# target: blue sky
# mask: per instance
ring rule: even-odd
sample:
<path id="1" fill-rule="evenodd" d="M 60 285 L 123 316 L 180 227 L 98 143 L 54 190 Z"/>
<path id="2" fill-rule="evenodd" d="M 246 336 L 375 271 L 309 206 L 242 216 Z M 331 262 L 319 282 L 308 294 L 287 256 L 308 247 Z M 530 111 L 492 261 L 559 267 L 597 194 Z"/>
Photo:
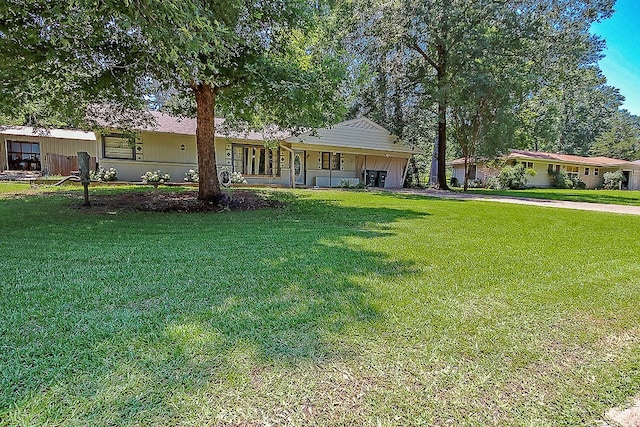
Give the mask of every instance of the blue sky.
<path id="1" fill-rule="evenodd" d="M 591 29 L 593 33 L 598 34 L 606 40 L 607 47 L 604 53 L 606 57 L 599 62 L 601 68 L 608 80 L 608 84 L 617 88 L 626 99 L 622 107 L 628 109 L 632 114 L 640 115 L 640 0 L 617 0 L 615 6 L 615 13 L 610 19 L 593 25 Z"/>

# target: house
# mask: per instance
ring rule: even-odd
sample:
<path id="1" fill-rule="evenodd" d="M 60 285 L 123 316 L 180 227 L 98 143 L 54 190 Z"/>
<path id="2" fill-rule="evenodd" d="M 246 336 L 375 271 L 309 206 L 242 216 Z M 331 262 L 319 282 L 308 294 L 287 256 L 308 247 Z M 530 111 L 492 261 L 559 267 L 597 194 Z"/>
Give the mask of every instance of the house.
<path id="1" fill-rule="evenodd" d="M 98 149 L 95 133 L 76 130 L 58 129 L 39 129 L 21 126 L 1 126 L 0 131 L 0 172 L 9 171 L 30 172 L 51 175 L 69 175 L 71 170 L 77 170 L 77 151 L 84 151 L 89 153 L 95 166 Z"/>
<path id="2" fill-rule="evenodd" d="M 280 132 L 266 136 L 258 132 L 222 132 L 223 119 L 216 119 L 216 161 L 218 170 L 241 173 L 249 184 L 291 186 L 322 187 L 363 184 L 384 187 L 402 187 L 411 155 L 421 151 L 404 145 L 384 128 L 363 117 L 337 124 L 332 127 L 296 136 Z M 117 168 L 119 180 L 139 181 L 142 174 L 150 170 L 161 170 L 171 175 L 173 181 L 181 181 L 188 170 L 197 168 L 196 133 L 196 120 L 187 118 L 181 119 L 159 112 L 151 112 L 156 124 L 140 130 L 134 143 L 116 129 L 97 135 L 99 166 Z M 264 145 L 266 139 L 276 143 Z"/>
<path id="3" fill-rule="evenodd" d="M 551 187 L 551 171 L 563 171 L 576 177 L 586 184 L 587 189 L 600 188 L 603 184 L 603 176 L 606 172 L 621 171 L 624 177 L 622 189 L 640 189 L 640 162 L 630 162 L 623 160 L 605 157 L 584 157 L 580 156 L 520 150 L 511 150 L 510 154 L 502 158 L 509 164 L 523 163 L 526 167 L 536 171 L 536 175 L 529 178 L 527 186 L 544 188 Z M 485 182 L 488 177 L 497 175 L 495 169 L 488 167 L 486 161 L 471 162 L 469 179 Z M 461 183 L 464 179 L 464 159 L 460 158 L 450 163 L 453 168 L 453 176 Z"/>

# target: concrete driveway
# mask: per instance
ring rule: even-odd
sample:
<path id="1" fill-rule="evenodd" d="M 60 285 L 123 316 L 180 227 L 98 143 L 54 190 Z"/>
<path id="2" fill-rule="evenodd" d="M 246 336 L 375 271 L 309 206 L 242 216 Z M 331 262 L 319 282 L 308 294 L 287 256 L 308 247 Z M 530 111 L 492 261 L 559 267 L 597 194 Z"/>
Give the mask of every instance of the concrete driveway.
<path id="1" fill-rule="evenodd" d="M 508 196 L 498 196 L 478 194 L 462 193 L 429 189 L 390 189 L 384 191 L 390 191 L 395 193 L 419 195 L 449 199 L 464 200 L 475 200 L 504 203 L 550 207 L 557 208 L 614 213 L 636 215 L 640 215 L 640 206 L 634 206 L 607 204 L 567 201 L 540 199 L 510 197 Z"/>

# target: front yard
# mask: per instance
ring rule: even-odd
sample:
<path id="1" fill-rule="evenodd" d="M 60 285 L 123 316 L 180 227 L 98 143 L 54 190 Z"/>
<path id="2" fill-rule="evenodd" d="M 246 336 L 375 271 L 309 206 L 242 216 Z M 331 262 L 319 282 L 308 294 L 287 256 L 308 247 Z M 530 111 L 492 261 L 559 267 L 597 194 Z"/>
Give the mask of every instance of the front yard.
<path id="1" fill-rule="evenodd" d="M 0 425 L 192 425 L 231 426 L 294 425 L 596 425 L 608 408 L 624 403 L 640 393 L 640 262 L 640 217 L 471 201 L 433 199 L 400 194 L 345 191 L 272 191 L 288 204 L 283 208 L 246 212 L 185 214 L 113 211 L 100 213 L 80 209 L 81 191 L 67 190 L 44 195 L 35 194 L 0 198 L 0 269 L 3 279 L 0 293 Z M 91 189 L 102 194 L 125 189 Z"/>

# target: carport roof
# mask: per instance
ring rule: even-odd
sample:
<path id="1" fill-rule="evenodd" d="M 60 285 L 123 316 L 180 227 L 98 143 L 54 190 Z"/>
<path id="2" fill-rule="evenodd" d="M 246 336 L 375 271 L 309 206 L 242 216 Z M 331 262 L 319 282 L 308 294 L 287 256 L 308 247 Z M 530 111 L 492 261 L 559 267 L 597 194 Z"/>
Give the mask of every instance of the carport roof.
<path id="1" fill-rule="evenodd" d="M 97 141 L 94 132 L 87 132 L 79 130 L 61 129 L 55 129 L 37 128 L 22 126 L 0 126 L 0 134 L 19 136 L 40 137 L 44 137 L 60 139 L 91 141 Z"/>

